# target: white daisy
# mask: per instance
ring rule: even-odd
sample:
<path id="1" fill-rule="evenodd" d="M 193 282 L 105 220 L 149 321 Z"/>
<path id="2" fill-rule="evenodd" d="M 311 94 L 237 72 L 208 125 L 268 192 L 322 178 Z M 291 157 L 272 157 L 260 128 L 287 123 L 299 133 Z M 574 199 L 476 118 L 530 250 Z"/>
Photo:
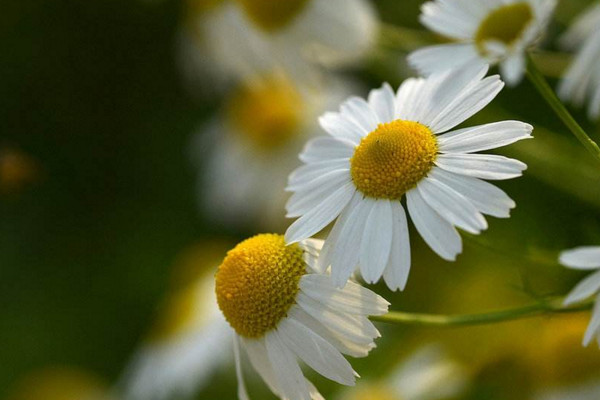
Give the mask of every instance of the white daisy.
<path id="1" fill-rule="evenodd" d="M 425 76 L 444 69 L 459 68 L 469 65 L 500 65 L 500 71 L 504 80 L 510 85 L 518 84 L 524 75 L 526 59 L 525 52 L 538 41 L 544 33 L 556 5 L 556 0 L 488 0 L 484 1 L 462 0 L 436 0 L 425 3 L 422 7 L 421 22 L 431 30 L 456 42 L 426 47 L 409 54 L 409 63 Z"/>
<path id="2" fill-rule="evenodd" d="M 215 351 L 214 349 L 229 346 L 229 328 L 217 306 L 214 281 L 214 270 L 210 269 L 198 275 L 196 271 L 194 279 L 171 293 L 164 304 L 157 320 L 147 339 L 136 353 L 127 368 L 121 382 L 120 386 L 125 398 L 129 400 L 161 400 L 181 396 L 187 398 L 205 386 L 215 370 L 227 361 L 226 352 Z M 202 250 L 209 254 L 208 244 L 195 249 L 189 255 L 195 254 L 194 267 L 198 268 L 198 252 Z"/>
<path id="3" fill-rule="evenodd" d="M 343 400 L 437 400 L 457 398 L 464 393 L 469 383 L 469 374 L 465 367 L 451 358 L 439 345 L 429 345 L 418 350 L 394 369 L 386 378 L 375 381 L 362 381 L 357 387 L 345 391 L 338 398 Z"/>
<path id="4" fill-rule="evenodd" d="M 561 39 L 561 45 L 568 50 L 576 50 L 577 54 L 575 59 L 560 83 L 558 91 L 561 98 L 566 101 L 571 101 L 578 106 L 582 106 L 585 101 L 589 101 L 588 114 L 591 119 L 597 119 L 600 115 L 600 67 L 598 63 L 600 56 L 600 4 L 595 4 L 579 17 Z"/>
<path id="5" fill-rule="evenodd" d="M 265 229 L 284 229 L 287 225 L 284 215 L 286 198 L 284 190 L 289 173 L 300 164 L 296 156 L 306 141 L 318 133 L 317 117 L 325 110 L 337 104 L 349 95 L 354 87 L 347 82 L 331 78 L 318 89 L 309 89 L 281 74 L 269 74 L 259 78 L 250 80 L 243 84 L 227 98 L 224 112 L 212 121 L 194 137 L 192 148 L 192 158 L 199 172 L 197 182 L 197 194 L 201 210 L 207 213 L 211 220 L 231 226 L 250 226 Z"/>
<path id="6" fill-rule="evenodd" d="M 370 93 L 368 101 L 354 96 L 341 105 L 339 113 L 326 113 L 320 120 L 321 126 L 331 135 L 310 140 L 299 157 L 305 164 L 290 175 L 288 190 L 294 192 L 287 204 L 288 217 L 300 217 L 286 231 L 286 241 L 293 243 L 313 235 L 337 219 L 327 239 L 319 264 L 321 268 L 331 266 L 333 279 L 336 285 L 343 285 L 358 264 L 364 280 L 374 283 L 383 276 L 390 289 L 404 289 L 410 266 L 410 249 L 406 214 L 400 200 L 406 195 L 408 210 L 417 230 L 430 247 L 444 259 L 453 261 L 462 248 L 461 238 L 454 226 L 476 235 L 488 227 L 482 213 L 505 219 L 516 204 L 501 190 L 481 179 L 500 180 L 518 177 L 527 166 L 522 162 L 496 155 L 472 153 L 502 146 L 531 137 L 532 127 L 522 122 L 506 121 L 449 131 L 485 107 L 502 90 L 503 84 L 497 75 L 483 79 L 488 68 L 468 68 L 435 74 L 427 79 L 407 79 L 396 93 L 386 84 Z"/>
<path id="7" fill-rule="evenodd" d="M 299 365 L 299 359 L 320 374 L 340 384 L 353 385 L 357 375 L 342 354 L 363 358 L 375 345 L 373 340 L 380 335 L 367 316 L 386 314 L 389 303 L 374 293 L 350 281 L 344 289 L 334 288 L 328 275 L 314 273 L 314 266 L 323 242 L 309 239 L 296 244 L 287 245 L 282 235 L 261 234 L 244 241 L 228 253 L 215 275 L 217 299 L 223 314 L 234 330 L 234 346 L 239 387 L 239 399 L 248 399 L 242 375 L 240 347 L 245 350 L 252 365 L 273 392 L 283 399 L 294 400 L 323 399 L 315 387 L 305 379 Z"/>
<path id="8" fill-rule="evenodd" d="M 559 260 L 561 264 L 569 268 L 579 270 L 597 270 L 579 283 L 569 294 L 563 303 L 567 306 L 580 302 L 596 294 L 597 296 L 594 309 L 592 313 L 592 318 L 585 333 L 582 345 L 587 346 L 594 337 L 600 346 L 600 247 L 588 246 L 590 247 L 581 247 L 565 251 L 561 253 Z"/>
<path id="9" fill-rule="evenodd" d="M 282 1 L 260 0 L 191 0 L 188 34 L 184 36 L 186 41 L 192 40 L 184 47 L 187 60 L 200 69 L 200 76 L 205 77 L 207 70 L 213 72 L 213 76 L 224 78 L 231 77 L 245 77 L 269 71 L 278 66 L 298 76 L 312 75 L 315 66 L 334 68 L 348 65 L 361 61 L 377 39 L 377 18 L 373 7 L 368 0 L 290 0 Z"/>

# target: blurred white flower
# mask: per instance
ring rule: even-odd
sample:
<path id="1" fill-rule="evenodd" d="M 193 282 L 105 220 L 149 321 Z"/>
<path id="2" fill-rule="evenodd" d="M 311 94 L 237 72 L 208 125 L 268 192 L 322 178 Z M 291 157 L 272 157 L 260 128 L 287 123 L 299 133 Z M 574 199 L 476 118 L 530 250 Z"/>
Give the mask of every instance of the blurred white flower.
<path id="1" fill-rule="evenodd" d="M 328 275 L 315 273 L 314 266 L 323 242 L 312 239 L 291 245 L 286 244 L 282 235 L 262 234 L 243 241 L 228 253 L 215 275 L 217 299 L 223 314 L 234 330 L 234 348 L 240 400 L 248 399 L 242 372 L 240 348 L 245 349 L 252 365 L 272 391 L 283 399 L 292 400 L 323 399 L 315 387 L 304 377 L 299 364 L 299 359 L 324 377 L 344 385 L 354 385 L 357 375 L 342 354 L 363 358 L 375 345 L 373 340 L 380 335 L 367 316 L 386 314 L 389 304 L 383 298 L 355 283 L 348 282 L 344 289 L 334 288 Z"/>
<path id="2" fill-rule="evenodd" d="M 443 258 L 453 261 L 462 249 L 461 238 L 454 226 L 476 235 L 488 227 L 482 213 L 506 219 L 515 204 L 503 191 L 481 179 L 501 180 L 519 177 L 527 166 L 519 161 L 495 155 L 473 153 L 503 146 L 531 137 L 532 127 L 522 122 L 506 121 L 449 131 L 485 107 L 502 90 L 503 84 L 497 75 L 483 79 L 488 67 L 472 67 L 434 74 L 427 79 L 407 79 L 395 94 L 387 84 L 371 92 L 367 101 L 354 96 L 341 105 L 340 112 L 331 112 L 321 116 L 320 123 L 330 136 L 316 138 L 308 142 L 300 157 L 305 164 L 290 175 L 288 190 L 294 192 L 287 204 L 288 217 L 299 217 L 286 231 L 286 241 L 292 243 L 311 237 L 332 222 L 336 221 L 327 239 L 319 264 L 322 269 L 331 266 L 333 282 L 339 286 L 343 285 L 358 265 L 366 282 L 375 282 L 382 277 L 392 290 L 405 288 L 411 262 L 407 220 L 401 200 L 406 194 L 408 210 L 417 230 L 430 247 Z"/>
<path id="3" fill-rule="evenodd" d="M 214 269 L 208 269 L 199 274 L 195 271 L 193 279 L 170 293 L 162 307 L 154 326 L 146 340 L 137 351 L 126 369 L 120 385 L 125 400 L 159 400 L 183 397 L 188 398 L 208 384 L 209 377 L 229 359 L 226 349 L 230 346 L 229 328 L 218 308 L 216 300 L 214 280 Z M 198 267 L 198 252 L 203 250 L 208 253 L 208 245 L 192 249 L 187 255 L 190 259 L 183 261 L 194 262 L 191 258 L 195 258 L 195 266 Z M 220 244 L 212 244 L 220 248 Z M 214 259 L 205 254 L 206 258 Z"/>
<path id="4" fill-rule="evenodd" d="M 199 171 L 197 189 L 200 208 L 214 221 L 236 227 L 247 226 L 276 230 L 285 229 L 287 223 L 284 217 L 286 196 L 284 191 L 289 173 L 300 164 L 298 154 L 306 140 L 318 133 L 318 115 L 337 104 L 354 90 L 352 84 L 333 78 L 324 81 L 320 88 L 309 88 L 280 74 L 270 74 L 260 78 L 247 81 L 227 98 L 224 112 L 201 130 L 194 138 L 191 151 L 193 161 Z"/>
<path id="5" fill-rule="evenodd" d="M 225 81 L 232 77 L 245 78 L 263 74 L 279 67 L 287 73 L 303 79 L 312 78 L 316 67 L 336 68 L 351 65 L 361 60 L 372 48 L 376 40 L 378 31 L 377 17 L 373 7 L 367 0 L 289 0 L 283 1 L 261 0 L 189 0 L 189 11 L 187 28 L 182 35 L 182 59 L 188 75 L 214 87 L 216 81 Z"/>
<path id="6" fill-rule="evenodd" d="M 600 115 L 600 65 L 597 61 L 600 57 L 600 4 L 595 4 L 578 17 L 571 27 L 561 38 L 561 46 L 566 49 L 577 51 L 577 55 L 560 83 L 558 90 L 560 96 L 563 100 L 572 102 L 577 106 L 582 106 L 584 102 L 589 101 L 588 114 L 591 119 L 597 119 Z"/>
<path id="7" fill-rule="evenodd" d="M 600 379 L 594 379 L 587 382 L 580 383 L 558 388 L 546 388 L 540 391 L 534 396 L 534 400 L 596 400 L 600 399 Z"/>
<path id="8" fill-rule="evenodd" d="M 425 3 L 422 7 L 421 22 L 431 30 L 456 42 L 431 46 L 415 51 L 409 55 L 409 63 L 421 73 L 427 75 L 441 70 L 459 68 L 471 65 L 493 65 L 500 64 L 500 71 L 503 78 L 510 86 L 520 82 L 525 72 L 525 54 L 528 49 L 536 44 L 544 33 L 555 8 L 556 0 L 492 0 L 484 1 L 462 0 L 436 0 Z"/>
<path id="9" fill-rule="evenodd" d="M 590 247 L 581 247 L 570 250 L 564 251 L 560 254 L 559 262 L 563 265 L 569 268 L 579 270 L 597 270 L 579 283 L 569 294 L 563 303 L 568 306 L 582 301 L 596 294 L 597 296 L 594 309 L 592 313 L 592 318 L 585 333 L 582 345 L 587 346 L 595 337 L 600 346 L 600 247 L 588 246 Z"/>
<path id="10" fill-rule="evenodd" d="M 364 380 L 355 388 L 346 390 L 337 398 L 341 400 L 441 400 L 458 397 L 466 391 L 470 381 L 470 374 L 462 364 L 450 358 L 439 345 L 430 345 L 418 350 L 391 372 L 386 378 L 374 381 Z"/>

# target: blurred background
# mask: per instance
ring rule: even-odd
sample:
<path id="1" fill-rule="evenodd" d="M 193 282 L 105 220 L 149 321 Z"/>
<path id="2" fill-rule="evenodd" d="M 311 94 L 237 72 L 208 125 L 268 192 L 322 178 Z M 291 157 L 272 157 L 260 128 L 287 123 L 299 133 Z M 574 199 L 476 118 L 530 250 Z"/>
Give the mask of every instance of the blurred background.
<path id="1" fill-rule="evenodd" d="M 284 232 L 285 176 L 301 163 L 295 157 L 308 137 L 321 134 L 316 117 L 353 93 L 362 96 L 386 80 L 395 87 L 413 73 L 403 61 L 408 51 L 437 40 L 418 23 L 420 0 L 364 0 L 355 15 L 338 6 L 331 16 L 353 18 L 356 43 L 341 30 L 331 33 L 347 40 L 327 40 L 327 33 L 337 25 L 315 20 L 309 47 L 298 34 L 261 42 L 243 34 L 235 15 L 219 15 L 220 1 L 128 0 L 5 0 L 0 15 L 0 336 L 0 398 L 31 400 L 118 398 L 139 364 L 157 359 L 147 356 L 155 344 L 171 338 L 187 309 L 168 299 L 203 274 L 209 279 L 227 250 L 242 239 L 263 231 Z M 582 276 L 557 265 L 558 251 L 580 245 L 600 245 L 600 168 L 558 120 L 528 82 L 504 91 L 467 125 L 517 118 L 535 125 L 534 139 L 499 150 L 530 165 L 523 178 L 498 184 L 518 203 L 509 220 L 489 218 L 490 228 L 478 238 L 463 234 L 465 250 L 456 263 L 446 263 L 429 250 L 411 226 L 413 262 L 410 282 L 403 293 L 390 293 L 383 284 L 374 287 L 396 310 L 439 313 L 479 312 L 531 303 L 540 297 L 565 294 Z M 309 374 L 326 398 L 431 399 L 580 399 L 571 393 L 591 393 L 589 399 L 600 398 L 600 350 L 580 347 L 589 312 L 536 318 L 490 326 L 439 329 L 380 325 L 383 337 L 367 359 L 351 361 L 363 378 L 356 390 L 348 390 Z M 196 399 L 236 399 L 236 388 L 228 335 L 197 361 L 204 377 L 183 377 Z M 556 38 L 592 0 L 562 0 L 537 60 L 554 86 L 571 57 L 557 50 Z M 271 35 L 287 17 L 265 18 L 248 18 Z M 257 399 L 273 398 L 264 385 L 249 372 L 251 396 Z M 580 109 L 573 112 L 594 139 L 600 139 L 600 130 Z M 243 50 L 220 54 L 233 42 L 257 59 L 243 61 Z M 170 363 L 161 359 L 153 373 L 160 375 Z M 174 308 L 174 320 L 160 317 Z M 457 387 L 441 394 L 431 388 Z M 175 364 L 184 355 L 175 352 Z"/>

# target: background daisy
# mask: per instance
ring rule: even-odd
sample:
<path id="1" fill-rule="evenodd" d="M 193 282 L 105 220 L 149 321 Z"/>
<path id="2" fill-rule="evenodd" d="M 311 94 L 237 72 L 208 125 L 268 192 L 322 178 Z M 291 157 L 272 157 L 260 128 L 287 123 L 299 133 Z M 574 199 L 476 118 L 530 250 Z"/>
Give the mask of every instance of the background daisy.
<path id="1" fill-rule="evenodd" d="M 234 330 L 234 345 L 239 387 L 239 399 L 248 399 L 244 383 L 241 362 L 240 347 L 244 349 L 252 365 L 272 391 L 283 399 L 295 400 L 322 399 L 316 388 L 304 378 L 298 360 L 302 361 L 321 375 L 340 384 L 353 386 L 357 375 L 342 354 L 363 358 L 376 345 L 372 342 L 380 334 L 368 318 L 369 315 L 381 315 L 386 313 L 389 303 L 374 293 L 350 281 L 344 289 L 334 288 L 328 275 L 315 273 L 314 266 L 323 242 L 316 240 L 308 240 L 287 246 L 282 235 L 262 234 L 245 240 L 228 253 L 215 275 L 217 299 L 223 314 Z"/>
<path id="2" fill-rule="evenodd" d="M 421 73 L 426 75 L 449 68 L 461 68 L 468 65 L 499 64 L 502 77 L 510 86 L 519 83 L 525 72 L 525 53 L 530 47 L 534 46 L 544 33 L 555 8 L 556 0 L 499 0 L 481 1 L 459 0 L 438 0 L 425 3 L 422 7 L 421 21 L 427 28 L 456 42 L 425 47 L 410 54 L 408 58 L 410 64 Z"/>
<path id="3" fill-rule="evenodd" d="M 488 68 L 469 67 L 462 70 L 435 74 L 427 79 L 410 79 L 404 82 L 395 94 L 387 83 L 370 93 L 368 101 L 354 97 L 343 103 L 339 112 L 325 113 L 319 121 L 330 136 L 316 138 L 308 142 L 300 157 L 305 164 L 290 175 L 288 190 L 293 193 L 287 204 L 288 217 L 299 217 L 286 231 L 286 241 L 293 243 L 314 235 L 335 220 L 335 224 L 329 234 L 319 264 L 323 269 L 331 265 L 333 279 L 336 285 L 343 285 L 358 264 L 362 276 L 368 282 L 375 282 L 383 276 L 390 289 L 404 289 L 410 266 L 410 247 L 406 214 L 400 200 L 406 195 L 408 211 L 419 233 L 431 248 L 444 259 L 453 261 L 462 249 L 461 239 L 454 226 L 476 235 L 488 227 L 482 213 L 505 219 L 516 204 L 502 191 L 482 179 L 500 180 L 518 177 L 526 167 L 522 162 L 494 155 L 472 153 L 502 146 L 531 137 L 532 126 L 521 122 L 505 121 L 451 131 L 455 127 L 485 107 L 504 87 L 498 76 L 484 78 Z"/>
<path id="4" fill-rule="evenodd" d="M 591 119 L 597 119 L 600 115 L 600 68 L 597 61 L 600 56 L 600 4 L 595 4 L 575 20 L 573 24 L 561 38 L 560 43 L 564 49 L 577 51 L 576 57 L 564 76 L 558 88 L 559 95 L 563 100 L 572 102 L 577 106 L 582 106 L 585 101 L 589 101 L 588 114 Z"/>

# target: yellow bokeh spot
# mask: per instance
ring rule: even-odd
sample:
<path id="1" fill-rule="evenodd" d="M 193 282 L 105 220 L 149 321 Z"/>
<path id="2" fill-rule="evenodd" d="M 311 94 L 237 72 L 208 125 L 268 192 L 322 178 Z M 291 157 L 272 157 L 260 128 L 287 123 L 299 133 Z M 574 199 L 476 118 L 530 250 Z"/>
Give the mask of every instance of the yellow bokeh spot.
<path id="1" fill-rule="evenodd" d="M 53 367 L 42 370 L 33 373 L 20 380 L 13 390 L 8 396 L 7 400 L 108 400 L 107 389 L 101 381 L 96 377 L 83 371 L 77 369 L 64 367 Z"/>
<path id="2" fill-rule="evenodd" d="M 196 17 L 201 15 L 213 9 L 225 1 L 226 0 L 187 0 L 187 8 L 189 11 L 191 17 Z"/>
<path id="3" fill-rule="evenodd" d="M 235 0 L 244 10 L 250 20 L 260 28 L 269 32 L 284 28 L 293 21 L 295 17 L 301 13 L 303 9 L 310 0 Z"/>
<path id="4" fill-rule="evenodd" d="M 400 199 L 404 193 L 416 186 L 419 181 L 424 178 L 433 166 L 438 152 L 437 140 L 429 128 L 417 122 L 396 120 L 388 123 L 380 124 L 376 130 L 365 136 L 357 147 L 351 160 L 351 175 L 356 188 L 366 196 L 374 198 Z"/>
<path id="5" fill-rule="evenodd" d="M 271 149 L 278 147 L 286 143 L 299 132 L 303 110 L 303 103 L 301 95 L 293 84 L 288 80 L 278 75 L 257 81 L 252 81 L 242 86 L 231 98 L 228 108 L 229 119 L 236 131 L 246 136 L 249 141 L 260 148 Z"/>
<path id="6" fill-rule="evenodd" d="M 492 40 L 498 41 L 508 46 L 512 45 L 522 34 L 534 17 L 533 11 L 528 2 L 520 2 L 502 6 L 491 12 L 483 21 L 476 32 L 475 39 L 476 44 L 479 50 L 482 54 L 486 54 L 485 42 Z"/>
<path id="7" fill-rule="evenodd" d="M 303 252 L 297 244 L 286 246 L 283 236 L 274 234 L 260 234 L 242 242 L 230 250 L 216 273 L 216 291 L 218 304 L 226 319 L 239 335 L 250 338 L 262 337 L 266 332 L 275 328 L 281 319 L 285 317 L 290 307 L 294 304 L 299 288 L 299 280 L 306 272 L 306 266 L 303 257 Z"/>
<path id="8" fill-rule="evenodd" d="M 351 390 L 348 390 L 348 393 L 342 396 L 341 395 L 341 400 L 402 400 L 402 397 L 397 394 L 393 389 L 387 387 L 383 384 L 363 384 Z"/>

